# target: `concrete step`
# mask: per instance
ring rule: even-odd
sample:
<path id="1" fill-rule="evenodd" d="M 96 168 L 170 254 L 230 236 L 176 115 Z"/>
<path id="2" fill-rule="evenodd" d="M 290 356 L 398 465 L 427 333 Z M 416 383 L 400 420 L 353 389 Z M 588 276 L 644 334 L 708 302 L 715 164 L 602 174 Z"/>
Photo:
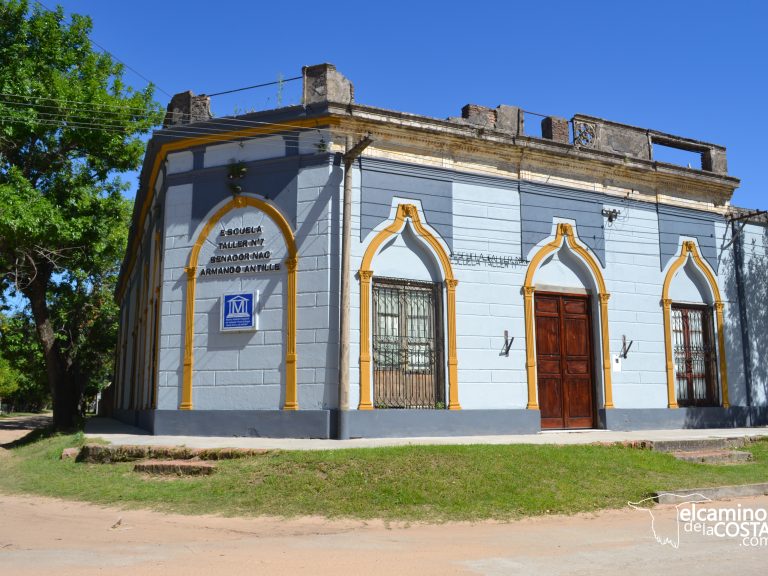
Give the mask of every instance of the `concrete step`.
<path id="1" fill-rule="evenodd" d="M 752 453 L 734 450 L 688 450 L 683 451 L 670 452 L 676 459 L 684 461 L 708 464 L 742 464 L 752 461 Z"/>
<path id="2" fill-rule="evenodd" d="M 134 471 L 157 475 L 196 476 L 212 474 L 216 468 L 215 463 L 193 460 L 146 460 L 148 461 L 138 462 L 134 465 Z"/>
<path id="3" fill-rule="evenodd" d="M 730 450 L 743 447 L 750 442 L 751 438 L 741 437 L 734 437 L 730 438 L 710 438 L 679 440 L 658 440 L 651 443 L 651 449 L 660 452 L 690 452 L 708 450 Z"/>
<path id="4" fill-rule="evenodd" d="M 222 460 L 243 458 L 267 454 L 275 451 L 262 448 L 191 448 L 183 446 L 124 445 L 109 445 L 87 444 L 79 449 L 65 449 L 62 455 L 62 459 L 72 457 L 73 450 L 80 450 L 75 456 L 78 462 L 97 463 L 129 462 L 139 460 L 185 460 L 195 458 L 201 460 Z"/>

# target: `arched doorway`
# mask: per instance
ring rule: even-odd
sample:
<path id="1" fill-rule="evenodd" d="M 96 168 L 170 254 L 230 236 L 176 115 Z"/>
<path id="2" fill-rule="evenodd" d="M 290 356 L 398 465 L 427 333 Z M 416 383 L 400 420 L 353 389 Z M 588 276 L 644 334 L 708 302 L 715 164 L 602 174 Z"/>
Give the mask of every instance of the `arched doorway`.
<path id="1" fill-rule="evenodd" d="M 576 239 L 571 224 L 558 224 L 555 239 L 535 252 L 528 269 L 524 285 L 529 409 L 540 409 L 542 429 L 592 428 L 597 425 L 597 407 L 613 408 L 612 400 L 608 346 L 607 293 L 601 271 L 595 259 Z"/>

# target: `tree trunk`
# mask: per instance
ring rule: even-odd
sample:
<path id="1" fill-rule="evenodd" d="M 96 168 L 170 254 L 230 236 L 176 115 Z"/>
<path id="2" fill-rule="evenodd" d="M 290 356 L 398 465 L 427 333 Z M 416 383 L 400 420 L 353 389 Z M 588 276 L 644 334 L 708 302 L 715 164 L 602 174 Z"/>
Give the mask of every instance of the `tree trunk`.
<path id="1" fill-rule="evenodd" d="M 38 334 L 43 350 L 47 377 L 53 400 L 53 417 L 54 427 L 58 430 L 68 430 L 75 427 L 77 419 L 79 399 L 76 386 L 67 369 L 52 325 L 46 300 L 46 291 L 47 281 L 39 277 L 23 291 L 25 295 L 29 299 Z"/>

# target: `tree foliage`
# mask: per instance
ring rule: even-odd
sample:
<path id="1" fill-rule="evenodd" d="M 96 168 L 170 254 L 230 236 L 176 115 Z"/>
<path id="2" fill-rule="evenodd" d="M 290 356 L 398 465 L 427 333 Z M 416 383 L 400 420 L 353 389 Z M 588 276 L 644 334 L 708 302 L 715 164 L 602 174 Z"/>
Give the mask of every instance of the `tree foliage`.
<path id="1" fill-rule="evenodd" d="M 21 374 L 0 354 L 0 406 L 2 406 L 2 400 L 17 391 L 21 377 Z"/>
<path id="2" fill-rule="evenodd" d="M 117 311 L 110 295 L 125 247 L 129 205 L 122 193 L 126 187 L 115 175 L 120 172 L 138 169 L 145 146 L 139 136 L 161 121 L 160 109 L 152 100 L 152 86 L 138 92 L 123 84 L 123 68 L 107 54 L 95 52 L 88 37 L 92 25 L 88 17 L 73 15 L 68 23 L 60 6 L 54 13 L 36 5 L 31 9 L 25 0 L 0 0 L 0 91 L 0 290 L 23 295 L 28 303 L 27 313 L 34 323 L 54 404 L 54 421 L 60 428 L 73 426 L 84 392 L 95 382 L 106 381 L 115 340 Z"/>
<path id="3" fill-rule="evenodd" d="M 50 394 L 45 371 L 42 350 L 36 332 L 34 324 L 29 314 L 20 310 L 7 315 L 0 316 L 0 348 L 12 369 L 16 372 L 18 388 L 4 402 L 13 404 L 16 409 L 23 411 L 39 411 L 50 405 Z"/>

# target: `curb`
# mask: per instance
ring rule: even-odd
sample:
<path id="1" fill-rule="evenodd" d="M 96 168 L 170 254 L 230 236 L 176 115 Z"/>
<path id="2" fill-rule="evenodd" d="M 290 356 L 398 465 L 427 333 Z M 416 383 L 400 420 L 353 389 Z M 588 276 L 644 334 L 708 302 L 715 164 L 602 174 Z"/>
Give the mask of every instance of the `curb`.
<path id="1" fill-rule="evenodd" d="M 768 483 L 727 486 L 693 489 L 658 492 L 652 494 L 654 501 L 660 504 L 680 504 L 680 497 L 687 496 L 693 494 L 699 495 L 712 500 L 718 500 L 743 497 L 768 495 Z"/>

